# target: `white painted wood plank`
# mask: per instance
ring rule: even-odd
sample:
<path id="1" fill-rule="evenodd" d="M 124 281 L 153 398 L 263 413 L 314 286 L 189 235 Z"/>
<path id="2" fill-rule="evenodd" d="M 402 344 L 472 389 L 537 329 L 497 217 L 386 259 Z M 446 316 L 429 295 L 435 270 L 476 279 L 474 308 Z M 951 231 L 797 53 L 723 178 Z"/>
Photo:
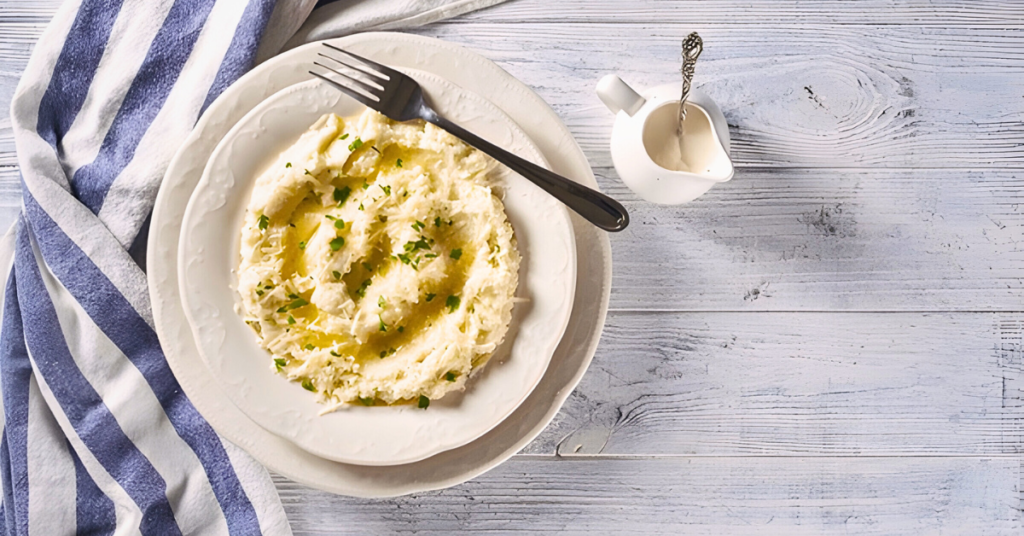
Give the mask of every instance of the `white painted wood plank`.
<path id="1" fill-rule="evenodd" d="M 314 491 L 276 476 L 276 480 L 295 534 L 396 534 L 445 535 L 455 533 L 592 535 L 596 534 L 735 535 L 887 535 L 956 534 L 1019 535 L 1022 528 L 1017 498 L 1020 472 L 1016 458 L 689 458 L 633 459 L 565 459 L 518 457 L 482 477 L 452 489 L 389 500 L 357 500 Z"/>
<path id="2" fill-rule="evenodd" d="M 811 2 L 796 0 L 759 0 L 738 2 L 733 0 L 565 0 L 512 0 L 502 5 L 472 13 L 456 21 L 471 23 L 482 22 L 527 23 L 545 22 L 554 23 L 576 22 L 726 24 L 732 26 L 801 23 L 904 25 L 911 24 L 948 26 L 959 25 L 975 27 L 986 25 L 1005 27 L 1019 25 L 1024 19 L 1024 7 L 1018 2 L 978 0 L 872 0 L 852 2 L 840 0 L 818 0 Z"/>
<path id="3" fill-rule="evenodd" d="M 56 10 L 61 4 L 63 0 L 3 0 L 0 4 L 0 21 L 29 17 L 43 17 L 47 18 L 51 17 Z"/>
<path id="4" fill-rule="evenodd" d="M 728 24 L 807 23 L 905 25 L 910 24 L 961 25 L 1019 25 L 1024 17 L 1024 8 L 1017 2 L 994 0 L 863 0 L 856 2 L 837 0 L 818 0 L 811 2 L 795 0 L 658 0 L 561 0 L 554 2 L 547 0 L 507 0 L 504 4 L 465 15 L 455 20 L 468 23 L 485 22 L 521 23 L 526 22 L 610 22 L 615 23 L 688 22 L 699 21 L 710 24 Z M 47 21 L 63 0 L 4 0 L 0 5 L 0 21 Z"/>
<path id="5" fill-rule="evenodd" d="M 958 455 L 1017 454 L 1024 452 L 1024 421 L 1022 414 L 1024 335 L 1024 315 L 984 314 L 742 313 L 611 313 L 594 362 L 553 423 L 523 451 L 531 454 L 675 455 Z"/>
<path id="6" fill-rule="evenodd" d="M 1024 104 L 1017 89 L 1024 80 L 1024 28 L 992 29 L 947 25 L 937 10 L 937 27 L 811 24 L 746 26 L 712 25 L 700 28 L 707 44 L 699 66 L 697 83 L 718 100 L 732 126 L 735 158 L 740 165 L 755 166 L 1024 167 Z M 695 26 L 685 22 L 620 24 L 616 23 L 573 24 L 560 22 L 523 24 L 454 21 L 418 31 L 476 48 L 537 89 L 566 120 L 596 166 L 611 165 L 606 147 L 612 119 L 593 94 L 594 83 L 603 75 L 614 71 L 639 86 L 677 81 L 678 38 Z M 13 18 L 0 22 L 0 102 L 9 100 L 32 44 L 45 25 Z M 14 164 L 6 106 L 0 106 L 0 165 Z M 517 6 L 512 2 L 484 13 L 496 13 Z"/>
<path id="7" fill-rule="evenodd" d="M 597 168 L 603 188 L 624 202 L 631 215 L 631 225 L 623 232 L 611 236 L 614 263 L 611 308 L 637 310 L 1022 310 L 1024 303 L 1024 175 L 1017 171 L 915 170 L 739 170 L 731 182 L 716 186 L 707 195 L 688 205 L 668 207 L 642 202 L 618 181 L 613 169 Z"/>
<path id="8" fill-rule="evenodd" d="M 1024 29 L 937 28 L 908 26 L 842 26 L 805 24 L 750 27 L 719 26 L 699 27 L 705 43 L 694 82 L 720 103 L 730 126 L 735 161 L 742 166 L 795 167 L 1024 167 L 1024 100 L 1019 89 L 1024 81 Z M 598 79 L 613 72 L 639 87 L 678 82 L 679 38 L 697 26 L 685 24 L 554 24 L 448 23 L 430 27 L 420 32 L 463 44 L 494 60 L 538 91 L 568 124 L 595 167 L 611 165 L 607 148 L 613 117 L 592 92 Z"/>

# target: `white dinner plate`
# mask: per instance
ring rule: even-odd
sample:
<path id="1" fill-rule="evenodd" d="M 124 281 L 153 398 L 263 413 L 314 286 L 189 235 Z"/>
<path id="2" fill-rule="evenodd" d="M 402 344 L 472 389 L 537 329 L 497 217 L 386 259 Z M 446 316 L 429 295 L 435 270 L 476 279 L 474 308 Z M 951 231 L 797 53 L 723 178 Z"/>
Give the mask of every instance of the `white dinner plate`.
<path id="1" fill-rule="evenodd" d="M 412 463 L 476 439 L 507 417 L 538 384 L 564 331 L 571 309 L 576 274 L 574 233 L 564 206 L 537 186 L 501 165 L 490 172 L 512 225 L 522 259 L 510 330 L 487 366 L 469 378 L 466 390 L 432 401 L 427 411 L 410 404 L 367 407 L 355 404 L 325 415 L 315 395 L 273 371 L 270 354 L 259 346 L 256 335 L 237 312 L 243 310 L 237 282 L 241 229 L 255 180 L 322 115 L 332 112 L 342 117 L 357 117 L 367 108 L 317 78 L 290 86 L 271 96 L 243 117 L 217 145 L 187 206 L 179 244 L 178 266 L 181 297 L 201 356 L 236 406 L 261 426 L 312 453 L 334 461 L 366 465 L 394 465 Z M 482 137 L 540 165 L 546 165 L 537 147 L 510 118 L 489 102 L 431 74 L 416 70 L 405 70 L 420 84 L 429 103 L 442 115 Z"/>
<path id="2" fill-rule="evenodd" d="M 216 144 L 242 116 L 277 90 L 311 78 L 304 66 L 314 59 L 319 45 L 306 45 L 266 61 L 227 89 L 207 110 L 170 165 L 155 204 L 147 253 L 149 282 L 155 325 L 166 357 L 185 394 L 221 436 L 245 450 L 270 470 L 303 484 L 336 493 L 362 497 L 387 497 L 453 486 L 484 473 L 514 455 L 543 431 L 579 382 L 595 354 L 606 314 L 611 282 L 610 244 L 607 235 L 571 213 L 577 248 L 577 283 L 572 313 L 564 335 L 543 378 L 526 400 L 505 420 L 475 441 L 415 463 L 398 466 L 365 466 L 333 462 L 307 452 L 260 427 L 237 408 L 219 387 L 217 379 L 201 361 L 178 294 L 177 258 L 178 240 L 185 207 Z M 489 100 L 511 117 L 535 142 L 555 171 L 590 187 L 598 187 L 586 159 L 565 125 L 544 101 L 523 84 L 484 57 L 458 45 L 416 35 L 377 32 L 357 34 L 329 42 L 393 66 L 421 69 L 438 75 Z"/>

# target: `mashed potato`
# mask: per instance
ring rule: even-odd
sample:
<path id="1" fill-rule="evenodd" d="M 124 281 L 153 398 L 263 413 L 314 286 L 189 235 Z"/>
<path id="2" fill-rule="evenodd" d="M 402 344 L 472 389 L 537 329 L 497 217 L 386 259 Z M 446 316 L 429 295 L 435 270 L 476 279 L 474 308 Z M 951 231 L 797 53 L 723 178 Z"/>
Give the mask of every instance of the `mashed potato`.
<path id="1" fill-rule="evenodd" d="M 508 330 L 520 259 L 503 205 L 488 183 L 489 159 L 444 131 L 425 123 L 395 123 L 370 110 L 349 121 L 332 114 L 318 120 L 257 179 L 243 224 L 238 278 L 245 319 L 273 358 L 272 366 L 287 378 L 299 382 L 330 409 L 346 403 L 381 404 L 417 400 L 421 407 L 453 390 L 463 388 L 469 375 L 484 366 Z"/>

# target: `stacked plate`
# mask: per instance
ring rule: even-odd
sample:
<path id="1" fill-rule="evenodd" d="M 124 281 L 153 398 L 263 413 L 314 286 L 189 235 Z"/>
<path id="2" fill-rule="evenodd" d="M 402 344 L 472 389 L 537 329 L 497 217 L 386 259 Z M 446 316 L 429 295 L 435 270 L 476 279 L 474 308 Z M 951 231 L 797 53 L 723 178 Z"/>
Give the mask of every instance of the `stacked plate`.
<path id="1" fill-rule="evenodd" d="M 506 211 L 513 226 L 523 258 L 518 296 L 526 299 L 516 307 L 508 336 L 483 372 L 471 378 L 464 393 L 446 395 L 425 411 L 412 406 L 352 407 L 322 416 L 312 395 L 274 373 L 250 329 L 235 312 L 238 300 L 234 285 L 240 223 L 254 180 L 264 165 L 324 113 L 353 116 L 363 107 L 317 81 L 307 72 L 321 46 L 314 43 L 275 57 L 247 74 L 211 105 L 169 168 L 154 210 L 149 247 L 149 278 L 156 325 L 169 362 L 191 401 L 222 436 L 243 448 L 269 468 L 302 483 L 336 493 L 368 497 L 391 496 L 449 486 L 470 479 L 504 461 L 531 440 L 550 422 L 589 364 L 603 325 L 610 283 L 610 248 L 606 237 L 519 176 L 502 170 Z M 332 44 L 401 69 L 415 77 L 440 113 L 498 144 L 584 184 L 597 186 L 585 158 L 564 126 L 538 96 L 494 64 L 461 47 L 428 38 L 394 33 L 369 33 L 333 40 Z"/>

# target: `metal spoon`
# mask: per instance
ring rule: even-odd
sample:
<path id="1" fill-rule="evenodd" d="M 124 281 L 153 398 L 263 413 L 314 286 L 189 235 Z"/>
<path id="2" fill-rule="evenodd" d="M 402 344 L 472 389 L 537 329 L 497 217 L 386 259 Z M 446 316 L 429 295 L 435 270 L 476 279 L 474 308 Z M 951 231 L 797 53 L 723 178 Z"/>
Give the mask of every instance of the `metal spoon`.
<path id="1" fill-rule="evenodd" d="M 679 104 L 679 123 L 677 133 L 679 137 L 680 150 L 682 151 L 684 132 L 684 124 L 686 116 L 686 111 L 685 104 L 691 90 L 691 85 L 695 70 L 696 61 L 702 51 L 703 47 L 702 39 L 697 32 L 693 32 L 686 37 L 682 42 L 682 64 L 681 68 L 682 80 L 682 93 Z"/>

